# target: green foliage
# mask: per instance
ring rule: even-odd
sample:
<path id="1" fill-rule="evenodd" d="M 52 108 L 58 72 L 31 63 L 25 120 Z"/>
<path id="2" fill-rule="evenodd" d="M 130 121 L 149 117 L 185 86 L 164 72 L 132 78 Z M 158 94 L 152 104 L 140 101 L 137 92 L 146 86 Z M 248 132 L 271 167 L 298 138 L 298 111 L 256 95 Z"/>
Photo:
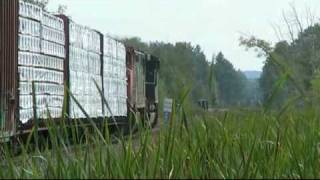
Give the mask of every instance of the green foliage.
<path id="1" fill-rule="evenodd" d="M 260 86 L 262 90 L 263 94 L 263 98 L 265 102 L 267 102 L 269 98 L 270 98 L 274 91 L 274 85 L 280 78 L 280 77 L 284 72 L 279 69 L 277 64 L 273 58 L 274 57 L 270 55 L 267 59 L 265 64 L 263 68 L 263 72 L 260 79 Z M 273 101 L 272 100 L 273 106 L 278 106 L 282 104 L 288 97 L 288 89 L 286 84 L 280 91 L 277 95 L 277 99 L 276 97 Z M 277 44 L 273 53 L 282 54 L 287 51 L 289 45 L 285 42 L 281 42 Z M 288 84 L 288 81 L 284 83 Z"/>
<path id="2" fill-rule="evenodd" d="M 241 104 L 256 103 L 258 98 L 254 99 L 254 95 L 245 93 L 249 91 L 251 92 L 255 89 L 249 89 L 251 86 L 242 72 L 235 70 L 233 66 L 229 61 L 225 59 L 221 52 L 217 57 L 213 57 L 211 64 L 207 60 L 199 45 L 193 46 L 189 43 L 181 42 L 174 44 L 158 42 L 143 43 L 140 38 L 123 39 L 125 43 L 136 48 L 160 57 L 161 62 L 160 75 L 160 105 L 164 96 L 169 97 L 178 97 L 181 90 L 181 88 L 192 87 L 190 96 L 187 101 L 187 104 L 195 104 L 200 99 L 206 99 L 210 101 L 211 106 L 232 106 Z"/>
<path id="3" fill-rule="evenodd" d="M 47 140 L 40 139 L 44 145 L 41 151 L 30 152 L 32 135 L 28 138 L 27 143 L 22 145 L 22 155 L 13 158 L 8 147 L 3 145 L 3 155 L 0 164 L 0 178 L 21 178 L 25 179 L 46 178 L 124 178 L 136 179 L 145 178 L 159 178 L 163 179 L 180 178 L 271 178 L 319 178 L 320 174 L 318 170 L 320 166 L 319 159 L 320 154 L 319 147 L 320 115 L 317 108 L 307 108 L 302 110 L 292 109 L 278 117 L 275 113 L 265 114 L 260 111 L 250 111 L 246 110 L 215 113 L 200 113 L 199 116 L 191 115 L 182 107 L 174 109 L 169 124 L 160 126 L 159 130 L 153 134 L 149 129 L 141 129 L 137 135 L 130 134 L 127 138 L 110 136 L 109 130 L 101 131 L 96 128 L 90 129 L 82 124 L 72 126 L 69 136 L 65 125 L 58 127 L 50 120 L 48 121 L 50 146 Z M 71 143 L 80 140 L 76 145 Z"/>
<path id="4" fill-rule="evenodd" d="M 278 42 L 273 49 L 270 44 L 262 40 L 257 39 L 253 37 L 247 39 L 241 38 L 240 42 L 248 48 L 254 48 L 259 51 L 258 55 L 264 55 L 266 59 L 260 82 L 261 89 L 263 93 L 264 102 L 267 102 L 273 94 L 274 86 L 284 75 L 288 76 L 287 81 L 283 82 L 282 88 L 277 91 L 277 94 L 272 106 L 275 107 L 279 107 L 286 103 L 288 98 L 293 97 L 298 95 L 306 97 L 312 94 L 312 87 L 317 77 L 317 72 L 320 67 L 320 55 L 319 51 L 320 47 L 320 24 L 315 24 L 302 31 L 298 36 L 298 38 L 293 40 L 290 44 L 285 41 Z M 301 105 L 303 103 L 299 101 Z"/>
<path id="5" fill-rule="evenodd" d="M 214 60 L 215 62 L 215 58 L 213 55 L 212 60 L 212 61 L 210 65 L 209 76 L 209 90 L 211 93 L 211 98 L 212 96 L 211 101 L 212 105 L 214 106 L 218 105 L 218 85 L 216 80 L 214 68 L 215 67 Z"/>
<path id="6" fill-rule="evenodd" d="M 313 102 L 317 103 L 318 105 L 320 102 L 320 73 L 318 70 L 315 74 L 315 75 L 311 82 L 312 89 L 311 92 L 312 92 L 311 95 Z"/>
<path id="7" fill-rule="evenodd" d="M 181 89 L 185 88 L 192 87 L 190 96 L 187 100 L 188 104 L 195 104 L 198 100 L 203 98 L 208 99 L 214 99 L 210 90 L 209 89 L 209 72 L 210 68 L 205 56 L 200 47 L 201 46 L 193 46 L 189 43 L 181 42 L 174 44 L 159 42 L 143 43 L 140 38 L 123 39 L 123 41 L 127 44 L 136 48 L 155 55 L 159 57 L 161 62 L 159 86 L 160 98 L 161 103 L 164 97 L 179 97 Z"/>
<path id="8" fill-rule="evenodd" d="M 214 69 L 214 76 L 216 80 L 217 84 L 218 94 L 218 98 L 219 104 L 223 106 L 230 105 L 240 105 L 240 104 L 245 102 L 246 86 L 247 80 L 245 76 L 242 72 L 238 71 L 235 70 L 233 66 L 228 60 L 224 58 L 223 54 L 220 52 L 217 56 L 215 60 Z"/>

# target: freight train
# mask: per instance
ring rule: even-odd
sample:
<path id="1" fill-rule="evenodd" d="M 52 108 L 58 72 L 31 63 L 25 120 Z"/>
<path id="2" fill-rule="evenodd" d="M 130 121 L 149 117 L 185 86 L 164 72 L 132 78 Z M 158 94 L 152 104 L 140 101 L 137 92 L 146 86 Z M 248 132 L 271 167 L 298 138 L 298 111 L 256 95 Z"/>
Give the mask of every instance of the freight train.
<path id="1" fill-rule="evenodd" d="M 45 120 L 51 120 L 58 124 L 63 120 L 82 120 L 91 119 L 95 122 L 109 121 L 108 124 L 129 125 L 129 117 L 131 113 L 138 114 L 143 121 L 153 126 L 157 123 L 158 115 L 158 73 L 160 65 L 159 58 L 126 45 L 121 42 L 98 31 L 77 23 L 70 18 L 63 14 L 55 15 L 46 11 L 35 5 L 19 0 L 0 0 L 0 141 L 5 141 L 11 138 L 30 133 L 33 127 L 37 126 L 37 131 L 47 131 Z"/>

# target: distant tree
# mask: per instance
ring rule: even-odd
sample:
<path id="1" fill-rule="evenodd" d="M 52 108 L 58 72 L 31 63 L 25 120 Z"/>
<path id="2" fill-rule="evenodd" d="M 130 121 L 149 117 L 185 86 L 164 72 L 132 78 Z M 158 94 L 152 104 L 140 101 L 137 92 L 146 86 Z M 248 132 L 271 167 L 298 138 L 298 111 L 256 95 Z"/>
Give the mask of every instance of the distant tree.
<path id="1" fill-rule="evenodd" d="M 48 3 L 49 5 L 49 0 L 23 0 L 23 1 L 31 3 L 39 6 L 43 9 L 47 9 Z M 59 5 L 57 11 L 58 14 L 65 14 L 67 10 L 67 6 L 63 5 Z"/>
<path id="2" fill-rule="evenodd" d="M 244 103 L 245 99 L 244 100 L 245 95 L 246 79 L 245 75 L 240 71 L 235 70 L 232 64 L 226 59 L 225 59 L 224 55 L 220 52 L 217 56 L 215 60 L 216 62 L 214 66 L 214 75 L 216 79 L 218 92 L 218 100 L 220 105 L 226 106 L 233 105 L 237 105 L 243 103 Z"/>
<path id="3" fill-rule="evenodd" d="M 67 10 L 67 6 L 63 5 L 59 5 L 58 10 L 57 9 L 58 14 L 65 14 Z"/>
<path id="4" fill-rule="evenodd" d="M 210 68 L 209 71 L 209 86 L 210 96 L 210 100 L 213 106 L 219 105 L 218 104 L 218 85 L 215 77 L 214 68 L 216 56 L 214 55 L 213 54 L 212 58 L 209 68 Z"/>
<path id="5" fill-rule="evenodd" d="M 151 53 L 159 57 L 161 61 L 160 76 L 160 101 L 165 97 L 171 97 L 178 98 L 185 89 L 191 89 L 187 101 L 191 103 L 188 104 L 195 104 L 200 99 L 211 99 L 211 93 L 209 89 L 209 64 L 206 59 L 206 58 L 199 45 L 194 46 L 189 43 L 185 42 L 180 42 L 173 44 L 169 43 L 157 42 L 144 43 L 140 38 L 134 37 L 136 38 L 122 39 L 126 44 L 132 46 L 145 52 Z"/>
<path id="6" fill-rule="evenodd" d="M 267 59 L 263 68 L 263 71 L 259 81 L 260 87 L 262 91 L 262 95 L 264 102 L 267 102 L 268 100 L 273 94 L 275 90 L 275 85 L 280 78 L 283 73 L 282 72 L 278 67 L 277 63 L 276 63 L 272 60 L 273 56 L 268 56 Z M 288 88 L 284 87 L 278 92 L 277 97 L 272 102 L 274 106 L 277 106 L 283 104 L 283 103 L 288 97 Z M 287 56 L 289 45 L 284 41 L 285 42 L 280 42 L 278 43 L 273 51 L 273 53 L 281 54 L 283 56 Z M 287 81 L 285 86 L 288 86 L 289 81 Z"/>
<path id="7" fill-rule="evenodd" d="M 149 47 L 147 43 L 145 43 L 140 39 L 142 38 L 137 37 L 134 37 L 130 38 L 126 38 L 122 39 L 122 43 L 123 42 L 128 45 L 136 48 L 137 49 L 144 51 L 149 51 Z"/>
<path id="8" fill-rule="evenodd" d="M 47 9 L 46 8 L 49 2 L 49 0 L 25 0 L 23 1 L 38 5 L 39 6 L 43 9 Z"/>
<path id="9" fill-rule="evenodd" d="M 259 54 L 266 57 L 265 63 L 260 81 L 260 85 L 263 92 L 264 101 L 267 102 L 272 98 L 273 105 L 277 107 L 282 105 L 292 97 L 298 96 L 303 97 L 308 96 L 314 92 L 313 85 L 315 88 L 315 78 L 319 78 L 318 73 L 320 69 L 320 55 L 319 51 L 320 47 L 320 24 L 313 24 L 306 28 L 301 25 L 301 21 L 296 16 L 296 27 L 288 25 L 289 30 L 295 28 L 299 30 L 297 36 L 294 35 L 293 31 L 289 31 L 290 37 L 290 41 L 280 41 L 274 47 L 262 40 L 253 37 L 240 39 L 241 43 L 248 48 L 253 48 L 261 50 Z M 300 100 L 296 102 L 302 102 Z"/>

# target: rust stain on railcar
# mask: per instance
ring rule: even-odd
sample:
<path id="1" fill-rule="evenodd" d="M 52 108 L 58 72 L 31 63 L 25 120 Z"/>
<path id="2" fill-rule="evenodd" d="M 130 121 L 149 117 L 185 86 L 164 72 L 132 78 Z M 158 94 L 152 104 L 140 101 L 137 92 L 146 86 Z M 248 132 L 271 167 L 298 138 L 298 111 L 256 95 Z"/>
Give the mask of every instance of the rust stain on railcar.
<path id="1" fill-rule="evenodd" d="M 0 27 L 0 102 L 2 114 L 2 119 L 4 122 L 2 127 L 0 127 L 0 131 L 13 135 L 15 132 L 16 124 L 16 120 L 18 117 L 17 110 L 18 100 L 18 92 L 17 88 L 18 84 L 18 67 L 17 63 L 18 49 L 18 41 L 17 37 L 18 33 L 18 0 L 0 0 L 0 20 L 1 18 Z"/>

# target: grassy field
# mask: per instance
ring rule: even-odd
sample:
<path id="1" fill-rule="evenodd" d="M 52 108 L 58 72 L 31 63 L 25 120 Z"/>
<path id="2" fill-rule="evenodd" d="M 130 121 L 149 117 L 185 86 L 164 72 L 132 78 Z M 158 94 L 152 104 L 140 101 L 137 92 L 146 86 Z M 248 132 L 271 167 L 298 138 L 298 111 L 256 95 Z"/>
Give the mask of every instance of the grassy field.
<path id="1" fill-rule="evenodd" d="M 50 128 L 50 138 L 53 142 L 51 148 L 30 153 L 23 151 L 21 156 L 13 157 L 5 150 L 5 156 L 0 165 L 0 178 L 307 178 L 320 178 L 320 115 L 317 108 L 310 108 L 306 110 L 289 110 L 281 114 L 275 113 L 265 113 L 261 111 L 240 110 L 217 113 L 197 113 L 197 115 L 191 115 L 181 110 L 177 110 L 173 114 L 169 124 L 161 125 L 160 130 L 156 135 L 149 130 L 140 131 L 136 140 L 130 137 L 126 140 L 119 138 L 119 144 L 112 144 L 107 131 L 102 133 L 95 129 L 92 133 L 86 132 L 83 138 L 87 140 L 82 143 L 69 147 L 70 141 L 63 137 L 63 129 Z M 78 135 L 75 131 L 73 137 Z"/>

